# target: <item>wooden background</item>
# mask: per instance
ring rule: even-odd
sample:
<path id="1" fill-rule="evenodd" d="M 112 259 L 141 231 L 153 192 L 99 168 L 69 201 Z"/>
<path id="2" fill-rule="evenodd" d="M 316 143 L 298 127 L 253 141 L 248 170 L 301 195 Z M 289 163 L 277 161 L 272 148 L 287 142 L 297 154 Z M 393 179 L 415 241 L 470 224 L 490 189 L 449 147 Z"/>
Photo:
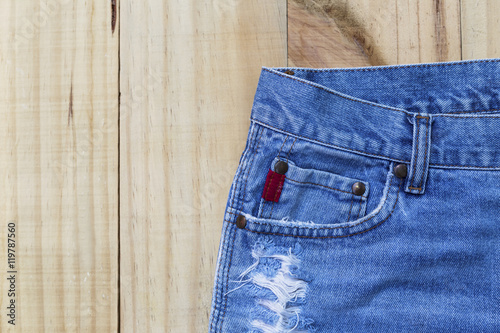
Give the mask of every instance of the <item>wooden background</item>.
<path id="1" fill-rule="evenodd" d="M 140 0 L 5 0 L 0 2 L 0 287 L 0 332 L 206 332 L 208 325 L 216 258 L 227 194 L 246 138 L 252 102 L 261 66 L 344 67 L 500 57 L 500 2 L 465 0 L 288 0 Z M 16 223 L 16 326 L 8 325 L 7 224 Z"/>

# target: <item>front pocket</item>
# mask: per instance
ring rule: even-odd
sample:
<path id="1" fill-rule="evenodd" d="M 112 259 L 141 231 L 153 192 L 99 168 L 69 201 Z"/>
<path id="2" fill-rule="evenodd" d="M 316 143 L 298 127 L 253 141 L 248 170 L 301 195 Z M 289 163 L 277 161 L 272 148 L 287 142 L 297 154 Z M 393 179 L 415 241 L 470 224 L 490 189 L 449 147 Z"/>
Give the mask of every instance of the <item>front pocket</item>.
<path id="1" fill-rule="evenodd" d="M 290 221 L 305 221 L 317 224 L 326 224 L 348 222 L 365 216 L 367 200 L 369 195 L 369 183 L 363 180 L 351 178 L 325 171 L 308 168 L 301 168 L 291 161 L 287 161 L 288 168 L 284 175 L 275 172 L 274 168 L 279 159 L 275 157 L 270 166 L 270 170 L 263 191 L 258 213 L 258 218 L 275 219 Z M 359 190 L 353 190 L 353 186 Z"/>
<path id="2" fill-rule="evenodd" d="M 255 216 L 247 213 L 241 213 L 233 209 L 228 209 L 229 216 L 233 215 L 235 219 L 238 214 L 244 214 L 246 223 L 244 227 L 249 232 L 260 234 L 284 236 L 304 238 L 340 238 L 362 234 L 381 225 L 389 219 L 395 211 L 399 200 L 401 187 L 404 181 L 394 175 L 394 162 L 390 162 L 386 171 L 385 182 L 383 186 L 383 190 L 380 197 L 372 197 L 371 200 L 376 200 L 378 203 L 375 208 L 365 212 L 365 216 L 346 222 L 336 221 L 324 224 L 317 221 L 312 221 L 309 215 L 301 218 L 289 219 L 284 218 L 280 219 L 275 216 L 271 218 Z M 313 212 L 319 216 L 326 216 L 331 213 L 327 207 L 321 207 L 320 214 Z M 234 219 L 227 222 L 236 223 Z M 267 208 L 261 208 L 262 213 Z"/>

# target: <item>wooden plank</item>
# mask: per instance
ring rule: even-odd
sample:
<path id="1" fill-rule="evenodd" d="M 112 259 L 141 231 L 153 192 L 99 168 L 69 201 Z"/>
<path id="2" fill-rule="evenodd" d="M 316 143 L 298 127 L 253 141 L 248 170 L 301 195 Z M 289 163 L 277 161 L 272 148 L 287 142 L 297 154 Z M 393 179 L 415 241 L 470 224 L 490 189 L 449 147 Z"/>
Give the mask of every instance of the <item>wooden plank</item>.
<path id="1" fill-rule="evenodd" d="M 446 1 L 354 0 L 288 0 L 289 65 L 308 67 L 347 67 L 412 63 L 459 60 L 461 58 L 460 19 L 460 1 Z"/>
<path id="2" fill-rule="evenodd" d="M 74 2 L 66 0 L 40 1 L 29 0 L 19 1 L 10 0 L 0 2 L 0 101 L 1 107 L 0 138 L 0 266 L 1 332 L 111 332 L 117 330 L 118 216 L 118 185 L 117 178 L 118 156 L 118 35 L 112 32 L 112 8 L 109 2 L 96 1 Z M 10 221 L 15 224 L 15 267 L 7 267 L 7 225 Z M 16 300 L 16 326 L 9 325 L 5 313 L 10 300 Z M 15 296 L 8 297 L 9 284 L 7 270 L 15 270 Z"/>
<path id="3" fill-rule="evenodd" d="M 181 1 L 129 1 L 123 6 L 121 32 L 121 81 L 122 99 L 120 116 L 121 294 L 121 331 L 181 331 L 197 332 L 206 330 L 223 210 L 231 181 L 246 137 L 252 100 L 261 66 L 286 66 L 286 10 L 285 1 L 208 1 L 187 4 Z M 9 1 L 0 3 L 0 100 L 3 106 L 0 127 L 1 212 L 0 253 L 3 277 L 0 283 L 0 304 L 4 309 L 9 305 L 7 273 L 8 222 L 16 224 L 16 328 L 1 320 L 0 331 L 117 331 L 118 145 L 118 28 L 117 1 L 74 3 L 67 0 Z M 499 12 L 496 1 L 398 1 L 338 0 L 312 1 L 288 0 L 288 61 L 290 66 L 335 67 L 457 60 L 498 56 L 498 18 L 489 14 Z"/>
<path id="4" fill-rule="evenodd" d="M 500 2 L 493 0 L 481 1 L 461 0 L 462 44 L 462 49 L 463 59 L 500 58 L 500 18 L 498 14 L 500 11 Z"/>
<path id="5" fill-rule="evenodd" d="M 286 66 L 286 2 L 265 0 L 253 1 L 162 1 L 127 1 L 121 8 L 121 51 L 120 166 L 121 332 L 207 332 L 216 260 L 224 210 L 230 185 L 246 140 L 253 98 L 262 66 Z"/>

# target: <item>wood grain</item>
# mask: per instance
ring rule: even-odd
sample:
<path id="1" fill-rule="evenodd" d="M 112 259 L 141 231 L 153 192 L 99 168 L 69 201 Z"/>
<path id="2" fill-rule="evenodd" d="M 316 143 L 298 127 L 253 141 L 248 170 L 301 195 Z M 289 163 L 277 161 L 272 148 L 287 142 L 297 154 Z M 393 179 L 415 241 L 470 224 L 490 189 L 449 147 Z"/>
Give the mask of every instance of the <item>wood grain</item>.
<path id="1" fill-rule="evenodd" d="M 111 332 L 117 330 L 118 226 L 118 130 L 118 38 L 111 30 L 111 5 L 99 1 L 73 2 L 65 0 L 49 1 L 9 1 L 0 3 L 0 96 L 1 112 L 0 133 L 0 256 L 0 286 L 2 314 L 0 322 L 0 332 Z M 16 326 L 7 324 L 6 308 L 10 299 L 7 295 L 7 224 L 10 220 L 16 224 Z"/>
<path id="2" fill-rule="evenodd" d="M 346 67 L 460 60 L 461 58 L 460 15 L 460 1 L 448 1 L 436 0 L 432 1 L 372 0 L 288 0 L 288 33 L 289 65 L 307 67 Z"/>
<path id="3" fill-rule="evenodd" d="M 9 303 L 7 273 L 7 223 L 16 223 L 16 327 L 8 324 L 3 309 L 0 332 L 207 332 L 216 261 L 224 209 L 231 182 L 246 140 L 253 97 L 262 66 L 346 67 L 457 60 L 500 56 L 499 4 L 495 1 L 393 0 L 294 0 L 136 1 L 3 0 L 0 5 L 0 160 L 0 306 L 5 310 Z"/>
<path id="4" fill-rule="evenodd" d="M 461 5 L 462 53 L 463 59 L 476 59 L 500 57 L 500 16 L 497 14 L 500 13 L 500 2 L 495 0 L 480 1 L 462 0 Z"/>
<path id="5" fill-rule="evenodd" d="M 181 0 L 161 1 L 148 0 L 122 3 L 120 34 L 121 38 L 120 183 L 121 332 L 207 332 L 216 262 L 224 210 L 230 185 L 248 134 L 250 112 L 261 66 L 286 66 L 286 1 L 239 1 L 229 0 L 186 2 Z"/>
<path id="6" fill-rule="evenodd" d="M 315 68 L 337 66 L 343 67 L 350 66 L 366 66 L 381 61 L 378 56 L 373 54 L 369 55 L 353 36 L 345 36 L 343 28 L 348 27 L 362 38 L 361 35 L 366 36 L 366 34 L 358 24 L 353 20 L 348 23 L 352 24 L 343 26 L 327 15 L 318 15 L 318 12 L 308 11 L 305 7 L 293 1 L 289 1 L 288 6 L 288 54 L 289 66 L 311 67 Z"/>

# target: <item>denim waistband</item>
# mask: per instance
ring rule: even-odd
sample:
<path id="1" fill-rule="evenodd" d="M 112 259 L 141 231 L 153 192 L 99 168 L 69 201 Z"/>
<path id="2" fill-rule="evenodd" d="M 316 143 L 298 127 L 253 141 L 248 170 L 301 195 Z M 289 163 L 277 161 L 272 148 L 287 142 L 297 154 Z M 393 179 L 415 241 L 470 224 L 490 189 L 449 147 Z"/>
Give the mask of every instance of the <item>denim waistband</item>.
<path id="1" fill-rule="evenodd" d="M 251 120 L 264 126 L 317 143 L 378 158 L 410 163 L 421 155 L 428 167 L 473 169 L 486 170 L 500 169 L 500 58 L 417 64 L 348 68 L 328 68 L 320 69 L 293 67 L 262 67 L 252 109 Z"/>

